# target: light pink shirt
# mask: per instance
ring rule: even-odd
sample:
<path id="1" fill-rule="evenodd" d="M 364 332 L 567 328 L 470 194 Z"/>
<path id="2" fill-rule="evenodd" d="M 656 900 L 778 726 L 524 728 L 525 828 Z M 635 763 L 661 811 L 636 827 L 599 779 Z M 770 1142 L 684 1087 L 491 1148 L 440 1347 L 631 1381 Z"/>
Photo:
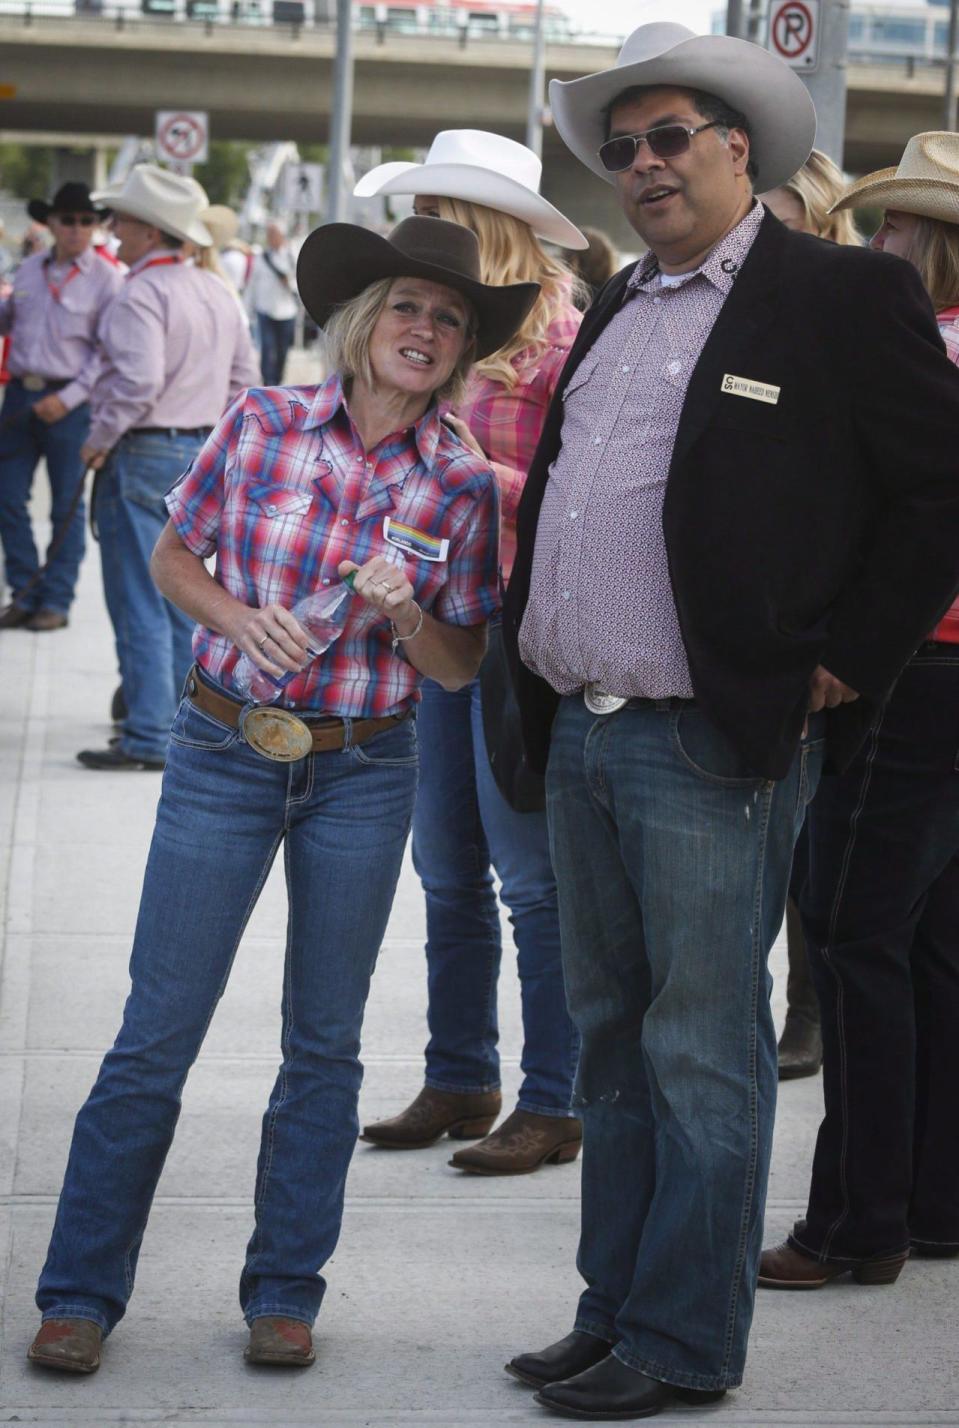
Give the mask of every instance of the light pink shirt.
<path id="1" fill-rule="evenodd" d="M 9 296 L 0 300 L 0 335 L 12 335 L 8 363 L 11 376 L 22 377 L 30 374 L 69 384 L 56 394 L 70 411 L 87 400 L 98 374 L 97 333 L 106 309 L 122 286 L 122 275 L 116 267 L 99 257 L 91 248 L 76 260 L 56 265 L 51 252 L 27 257 L 17 269 Z"/>
<path id="2" fill-rule="evenodd" d="M 239 306 L 225 284 L 213 275 L 186 262 L 165 263 L 169 250 L 156 250 L 132 266 L 123 283 L 123 289 L 107 313 L 100 333 L 104 352 L 103 373 L 91 398 L 92 418 L 89 444 L 99 450 L 110 450 L 125 432 L 138 427 L 194 428 L 214 426 L 229 402 L 243 389 L 260 383 L 259 365 Z"/>
<path id="3" fill-rule="evenodd" d="M 727 296 L 759 230 L 765 210 L 758 203 L 694 273 L 664 281 L 652 253 L 640 261 L 628 283 L 620 309 L 587 352 L 565 387 L 561 450 L 550 469 L 537 529 L 529 598 L 518 642 L 523 660 L 563 695 L 596 681 L 609 693 L 631 697 L 692 697 L 693 689 L 671 584 L 662 521 L 666 485 L 689 380 Z"/>

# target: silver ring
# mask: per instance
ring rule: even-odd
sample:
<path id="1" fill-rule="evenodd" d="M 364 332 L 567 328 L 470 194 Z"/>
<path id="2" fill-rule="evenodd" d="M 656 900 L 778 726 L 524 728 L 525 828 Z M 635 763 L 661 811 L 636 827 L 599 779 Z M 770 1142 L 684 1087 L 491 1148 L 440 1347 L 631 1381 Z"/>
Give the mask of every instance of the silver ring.
<path id="1" fill-rule="evenodd" d="M 385 588 L 389 594 L 393 588 L 387 579 L 381 579 L 376 582 L 377 586 Z"/>
<path id="2" fill-rule="evenodd" d="M 265 644 L 271 637 L 269 633 L 264 635 L 262 640 L 257 643 L 257 648 L 262 650 Z"/>

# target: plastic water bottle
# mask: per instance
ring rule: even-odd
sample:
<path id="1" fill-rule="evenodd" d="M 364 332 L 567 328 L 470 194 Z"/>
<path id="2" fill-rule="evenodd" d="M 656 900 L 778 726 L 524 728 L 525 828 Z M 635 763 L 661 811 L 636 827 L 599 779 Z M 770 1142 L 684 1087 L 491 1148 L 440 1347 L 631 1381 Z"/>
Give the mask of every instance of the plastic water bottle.
<path id="1" fill-rule="evenodd" d="M 311 638 L 306 651 L 311 662 L 331 646 L 343 631 L 349 614 L 355 572 L 348 574 L 338 586 L 313 593 L 300 601 L 290 611 Z M 232 680 L 235 691 L 256 705 L 270 703 L 304 670 L 286 672 L 279 676 L 274 676 L 256 665 L 249 655 L 244 653 L 234 669 Z"/>

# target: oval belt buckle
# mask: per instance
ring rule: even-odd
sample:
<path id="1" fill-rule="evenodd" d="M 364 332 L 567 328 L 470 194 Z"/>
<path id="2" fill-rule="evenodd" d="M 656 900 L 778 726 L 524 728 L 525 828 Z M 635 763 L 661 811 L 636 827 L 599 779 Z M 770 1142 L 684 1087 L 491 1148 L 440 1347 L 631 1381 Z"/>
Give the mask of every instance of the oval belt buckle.
<path id="1" fill-rule="evenodd" d="M 37 374 L 27 373 L 21 379 L 21 384 L 25 390 L 32 392 L 42 391 L 47 384 L 44 378 Z"/>
<path id="2" fill-rule="evenodd" d="M 628 697 L 611 694 L 602 689 L 598 683 L 593 682 L 586 685 L 583 690 L 585 706 L 593 713 L 600 716 L 612 714 L 623 708 L 628 702 Z"/>
<path id="3" fill-rule="evenodd" d="M 247 705 L 241 713 L 239 721 L 241 736 L 254 751 L 269 760 L 287 763 L 299 761 L 312 752 L 313 742 L 312 734 L 307 724 L 297 716 L 289 711 L 273 706 Z"/>

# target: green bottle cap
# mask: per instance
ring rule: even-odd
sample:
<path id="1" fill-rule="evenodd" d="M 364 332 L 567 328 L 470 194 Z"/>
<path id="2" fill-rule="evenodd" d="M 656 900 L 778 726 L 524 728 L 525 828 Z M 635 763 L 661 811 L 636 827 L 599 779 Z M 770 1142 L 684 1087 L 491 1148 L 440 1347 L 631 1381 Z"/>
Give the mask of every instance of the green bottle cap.
<path id="1" fill-rule="evenodd" d="M 354 571 L 348 574 L 343 580 L 343 582 L 349 589 L 351 593 L 355 593 L 355 577 L 358 572 Z"/>

